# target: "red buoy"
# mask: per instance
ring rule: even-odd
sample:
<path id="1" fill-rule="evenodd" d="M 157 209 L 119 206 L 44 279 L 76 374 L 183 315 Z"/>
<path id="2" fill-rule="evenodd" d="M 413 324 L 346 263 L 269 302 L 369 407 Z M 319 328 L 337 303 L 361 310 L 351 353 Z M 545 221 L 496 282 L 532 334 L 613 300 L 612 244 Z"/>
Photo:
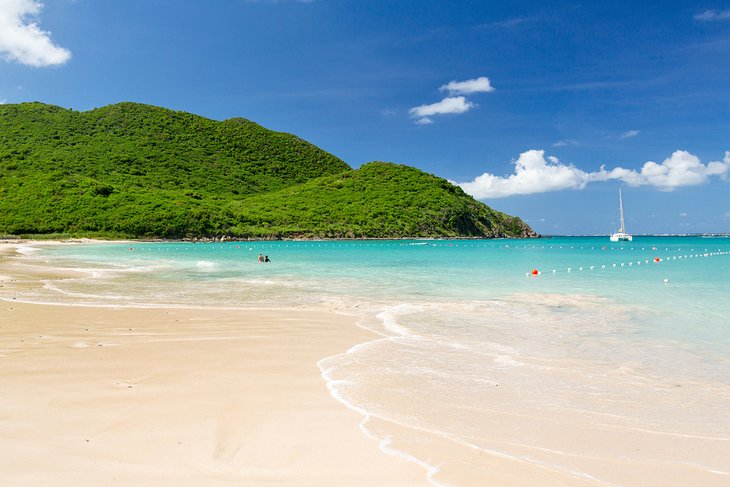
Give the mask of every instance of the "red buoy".
<path id="1" fill-rule="evenodd" d="M 659 262 L 662 260 L 658 257 L 655 257 L 654 260 L 654 262 Z"/>
<path id="2" fill-rule="evenodd" d="M 535 276 L 539 275 L 539 271 L 537 269 L 533 269 L 531 272 L 532 275 Z"/>

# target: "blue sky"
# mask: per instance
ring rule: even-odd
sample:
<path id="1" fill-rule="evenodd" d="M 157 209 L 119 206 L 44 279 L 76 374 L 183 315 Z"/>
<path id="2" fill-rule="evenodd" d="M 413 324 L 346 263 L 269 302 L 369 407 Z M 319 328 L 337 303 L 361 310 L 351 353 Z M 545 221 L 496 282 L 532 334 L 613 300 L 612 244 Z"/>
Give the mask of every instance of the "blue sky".
<path id="1" fill-rule="evenodd" d="M 339 156 L 354 167 L 376 159 L 411 165 L 462 184 L 464 189 L 496 209 L 520 216 L 544 234 L 606 234 L 617 228 L 619 187 L 623 189 L 628 231 L 638 233 L 730 232 L 730 1 L 605 1 L 599 2 L 382 0 L 219 0 L 208 2 L 189 0 L 0 0 L 0 102 L 42 101 L 81 111 L 122 101 L 135 101 L 188 111 L 218 120 L 242 116 L 271 129 L 293 133 Z"/>

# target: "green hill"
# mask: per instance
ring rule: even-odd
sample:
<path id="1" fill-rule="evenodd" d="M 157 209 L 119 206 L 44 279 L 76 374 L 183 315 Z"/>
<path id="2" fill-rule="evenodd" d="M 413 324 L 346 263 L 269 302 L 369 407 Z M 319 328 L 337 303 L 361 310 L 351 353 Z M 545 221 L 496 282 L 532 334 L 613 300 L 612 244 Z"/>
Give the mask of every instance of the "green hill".
<path id="1" fill-rule="evenodd" d="M 0 105 L 0 234 L 61 234 L 73 236 L 178 238 L 228 236 L 243 238 L 314 237 L 491 236 L 529 236 L 535 234 L 520 220 L 492 210 L 444 180 L 409 167 L 375 162 L 354 170 L 338 158 L 293 135 L 271 131 L 242 118 L 218 122 L 187 113 L 133 103 L 121 103 L 82 113 L 39 103 Z"/>
<path id="2" fill-rule="evenodd" d="M 270 228 L 275 228 L 287 235 L 308 235 L 316 227 L 318 236 L 334 238 L 430 236 L 451 237 L 475 237 L 534 236 L 531 230 L 519 219 L 496 211 L 466 195 L 462 189 L 445 180 L 408 166 L 373 161 L 356 170 L 319 178 L 303 184 L 238 202 L 232 206 L 241 223 L 239 228 L 242 233 L 253 230 L 264 233 Z"/>

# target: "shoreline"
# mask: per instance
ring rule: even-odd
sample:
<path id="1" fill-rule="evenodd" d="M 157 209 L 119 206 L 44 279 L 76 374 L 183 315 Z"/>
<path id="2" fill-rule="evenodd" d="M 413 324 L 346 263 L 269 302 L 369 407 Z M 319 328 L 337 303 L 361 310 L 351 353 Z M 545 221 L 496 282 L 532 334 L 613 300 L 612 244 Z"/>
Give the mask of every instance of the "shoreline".
<path id="1" fill-rule="evenodd" d="M 92 243 L 96 244 L 113 243 L 222 243 L 229 242 L 233 243 L 248 242 L 327 242 L 378 241 L 400 241 L 409 240 L 430 241 L 453 240 L 548 240 L 553 238 L 572 237 L 607 238 L 609 234 L 540 234 L 536 236 L 514 237 L 451 236 L 453 237 L 437 236 L 378 237 L 329 238 L 313 237 L 244 238 L 226 236 L 216 237 L 196 237 L 177 239 L 153 238 L 118 238 L 108 239 L 88 237 L 50 238 L 49 240 L 8 236 L 0 237 L 0 246 L 4 244 L 35 244 L 40 245 L 51 244 L 79 244 Z M 635 237 L 649 238 L 656 237 L 693 237 L 716 238 L 730 238 L 730 233 L 724 232 L 700 232 L 698 233 L 682 233 L 634 234 Z"/>
<path id="2" fill-rule="evenodd" d="M 48 240 L 7 236 L 0 238 L 0 244 L 18 244 L 29 243 L 41 245 L 47 244 L 92 243 L 102 244 L 107 243 L 213 243 L 270 242 L 344 242 L 367 241 L 385 241 L 426 240 L 430 241 L 455 240 L 530 240 L 543 239 L 544 235 L 538 234 L 537 236 L 515 237 L 504 236 L 500 237 L 476 236 L 416 236 L 394 237 L 355 237 L 351 238 L 293 237 L 261 238 L 243 238 L 226 236 L 216 237 L 196 237 L 177 239 L 153 238 L 130 238 L 106 239 L 90 237 L 52 238 Z"/>
<path id="3" fill-rule="evenodd" d="M 0 339 L 3 400 L 0 404 L 0 482 L 4 485 L 153 485 L 158 486 L 239 485 L 429 485 L 425 471 L 415 463 L 383 453 L 377 441 L 365 436 L 358 426 L 363 418 L 333 398 L 318 367 L 319 361 L 373 338 L 373 334 L 357 326 L 355 318 L 327 310 L 85 306 L 23 303 L 8 299 L 0 301 L 0 322 L 5 323 Z M 12 246 L 0 245 L 0 275 L 14 280 L 11 262 Z"/>
<path id="4" fill-rule="evenodd" d="M 6 393 L 0 408 L 0 481 L 4 485 L 161 485 L 398 485 L 468 486 L 475 485 L 604 485 L 644 483 L 723 485 L 729 476 L 722 447 L 729 438 L 706 429 L 700 417 L 684 420 L 683 404 L 703 400 L 706 417 L 721 421 L 725 383 L 694 378 L 647 374 L 629 353 L 617 361 L 595 362 L 594 354 L 562 357 L 565 311 L 550 321 L 554 305 L 569 311 L 574 301 L 522 300 L 480 308 L 479 315 L 509 322 L 527 312 L 537 313 L 527 322 L 537 325 L 533 334 L 527 326 L 515 337 L 511 329 L 494 328 L 495 336 L 483 335 L 487 360 L 470 355 L 469 348 L 432 348 L 449 335 L 412 335 L 397 308 L 368 307 L 366 296 L 354 301 L 236 301 L 178 300 L 179 305 L 116 303 L 106 300 L 113 287 L 79 288 L 93 299 L 73 304 L 73 293 L 57 295 L 60 302 L 42 304 L 34 287 L 87 274 L 82 269 L 53 267 L 61 262 L 34 257 L 26 248 L 46 242 L 0 243 L 0 323 L 0 356 L 5 372 L 0 385 Z M 410 354 L 437 351 L 447 361 L 462 364 L 447 383 L 433 373 L 444 369 L 427 359 L 410 362 Z M 559 345 L 557 358 L 549 348 L 539 348 L 548 355 L 530 353 L 530 343 Z M 167 288 L 140 283 L 151 296 L 166 296 Z M 644 399 L 663 396 L 662 407 L 643 406 Z M 646 420 L 674 413 L 680 427 L 671 422 Z M 574 396 L 587 387 L 604 395 Z M 197 287 L 183 295 L 191 299 L 204 291 Z M 456 402 L 439 390 L 455 392 Z M 572 341 L 582 347 L 600 343 Z M 126 284 L 117 294 L 132 293 Z M 559 385 L 548 393 L 544 384 Z M 436 313 L 449 310 L 433 304 Z M 543 374 L 539 385 L 530 379 Z"/>

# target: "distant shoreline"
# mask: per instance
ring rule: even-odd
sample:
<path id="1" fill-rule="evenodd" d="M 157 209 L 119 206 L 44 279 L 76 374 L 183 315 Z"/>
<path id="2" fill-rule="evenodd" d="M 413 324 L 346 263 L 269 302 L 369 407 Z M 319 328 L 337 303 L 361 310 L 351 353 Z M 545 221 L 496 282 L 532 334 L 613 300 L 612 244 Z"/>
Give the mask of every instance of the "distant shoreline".
<path id="1" fill-rule="evenodd" d="M 306 242 L 314 242 L 318 241 L 327 242 L 338 241 L 345 242 L 368 241 L 396 241 L 417 240 L 421 241 L 474 240 L 530 240 L 544 238 L 540 235 L 536 237 L 403 237 L 381 238 L 373 237 L 351 238 L 248 238 L 234 238 L 230 237 L 220 238 L 188 238 L 182 239 L 132 238 L 108 239 L 77 237 L 72 237 L 67 239 L 51 238 L 47 240 L 33 236 L 32 238 L 7 236 L 0 238 L 0 243 L 119 243 L 129 242 L 170 243 L 214 243 L 237 242 L 295 242 L 299 241 Z"/>
<path id="2" fill-rule="evenodd" d="M 574 237 L 578 238 L 607 237 L 609 234 L 541 234 L 536 237 L 418 237 L 378 238 L 373 237 L 355 238 L 278 238 L 274 239 L 258 238 L 234 238 L 230 237 L 214 238 L 161 239 L 153 238 L 105 239 L 96 238 L 72 237 L 67 239 L 51 238 L 47 240 L 36 236 L 31 238 L 8 236 L 0 237 L 0 244 L 29 243 L 43 244 L 90 243 L 129 243 L 133 242 L 156 243 L 214 243 L 237 242 L 274 242 L 278 241 L 285 242 L 345 242 L 368 241 L 399 241 L 416 240 L 420 241 L 479 240 L 529 240 Z M 730 233 L 669 233 L 667 234 L 634 234 L 634 237 L 648 238 L 653 237 L 693 237 L 716 238 L 730 238 Z"/>

